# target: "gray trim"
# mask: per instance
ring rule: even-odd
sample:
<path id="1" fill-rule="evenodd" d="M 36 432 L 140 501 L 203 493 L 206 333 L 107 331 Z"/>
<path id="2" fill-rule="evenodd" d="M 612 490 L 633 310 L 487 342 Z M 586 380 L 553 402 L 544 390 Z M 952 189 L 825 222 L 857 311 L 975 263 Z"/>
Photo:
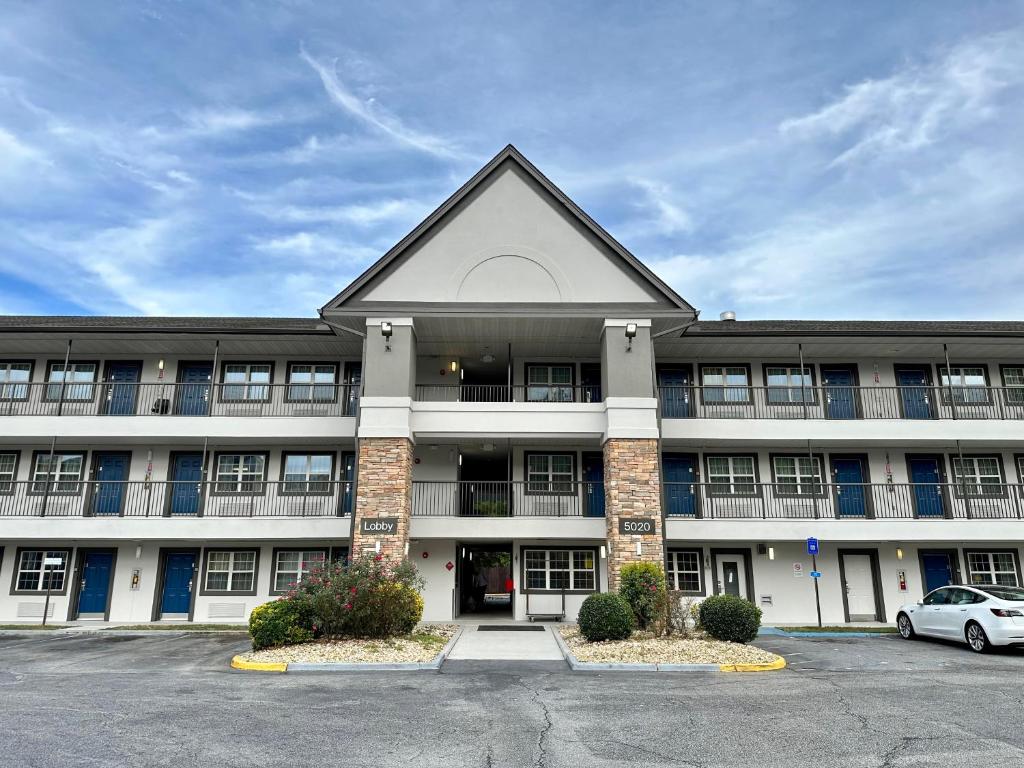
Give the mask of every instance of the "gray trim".
<path id="1" fill-rule="evenodd" d="M 1018 549 L 1010 547 L 1004 547 L 980 548 L 976 546 L 971 548 L 964 548 L 963 552 L 964 566 L 965 570 L 964 573 L 968 579 L 963 585 L 982 589 L 986 586 L 1002 586 L 1000 585 L 975 585 L 970 580 L 971 572 L 969 554 L 1011 554 L 1013 557 L 1017 579 L 1017 586 L 1021 587 L 1024 583 L 1022 576 L 1020 556 Z"/>
<path id="2" fill-rule="evenodd" d="M 100 383 L 101 369 L 100 365 L 102 361 L 98 359 L 70 359 L 66 362 L 69 367 L 79 364 L 94 364 L 94 376 L 92 382 L 57 382 L 49 380 L 54 365 L 65 366 L 65 359 L 60 359 L 48 359 L 45 364 L 44 371 L 44 389 L 41 401 L 46 402 L 56 402 L 72 404 L 91 403 L 96 401 Z M 67 398 L 67 390 L 75 386 L 92 386 L 92 391 L 89 398 Z M 49 393 L 51 386 L 63 389 L 57 397 L 51 397 Z"/>
<path id="3" fill-rule="evenodd" d="M 579 492 L 578 482 L 577 451 L 573 450 L 528 450 L 523 452 L 524 495 L 529 496 L 576 496 Z M 530 491 L 529 457 L 534 455 L 551 456 L 570 456 L 572 466 L 572 478 L 570 482 L 574 485 L 571 490 L 563 492 L 551 491 Z M 553 485 L 557 482 L 562 482 L 549 479 L 550 480 L 538 482 L 547 482 Z M 548 478 L 552 477 L 549 463 L 549 469 Z"/>
<path id="4" fill-rule="evenodd" d="M 60 449 L 52 451 L 52 456 L 78 455 L 82 457 L 82 469 L 78 481 L 65 481 L 69 482 L 77 482 L 78 489 L 72 492 L 54 490 L 52 487 L 48 489 L 39 491 L 33 490 L 36 483 L 34 479 L 39 456 L 45 456 L 49 457 L 51 453 L 50 449 L 38 449 L 33 451 L 29 472 L 26 496 L 82 496 L 88 474 L 87 461 L 89 452 L 85 450 L 66 450 Z M 38 481 L 42 483 L 54 486 L 60 482 L 52 471 L 47 474 L 47 478 L 54 478 Z"/>
<path id="5" fill-rule="evenodd" d="M 214 452 L 212 462 L 210 466 L 209 491 L 209 496 L 226 497 L 236 497 L 265 496 L 267 492 L 267 482 L 269 471 L 269 464 L 270 450 L 258 450 L 238 449 L 236 450 L 222 450 Z M 218 474 L 219 457 L 224 456 L 239 456 L 256 455 L 263 456 L 264 460 L 262 478 L 257 481 L 251 481 L 260 484 L 257 491 L 218 491 L 217 486 L 219 485 Z"/>
<path id="6" fill-rule="evenodd" d="M 937 466 L 943 507 L 943 519 L 952 519 L 953 512 L 948 493 L 948 478 L 944 454 L 938 453 L 904 453 L 908 481 L 912 486 L 914 482 L 911 464 L 911 460 L 934 460 Z M 919 519 L 917 494 L 911 493 L 914 519 Z M 938 516 L 925 515 L 925 519 L 933 518 Z"/>
<path id="7" fill-rule="evenodd" d="M 13 472 L 11 480 L 11 489 L 4 492 L 0 486 L 0 496 L 14 495 L 17 489 L 18 475 L 20 467 L 21 449 L 9 449 L 5 447 L 0 449 L 0 456 L 9 455 L 14 455 L 14 463 Z M 7 481 L 0 481 L 1 483 Z"/>
<path id="8" fill-rule="evenodd" d="M 332 548 L 329 546 L 303 546 L 298 544 L 293 546 L 274 547 L 272 551 L 271 574 L 270 573 L 269 594 L 272 596 L 279 596 L 284 594 L 290 590 L 279 590 L 275 589 L 277 570 L 277 557 L 280 552 L 304 552 L 319 551 L 324 553 L 324 565 L 329 564 Z"/>
<path id="9" fill-rule="evenodd" d="M 257 546 L 247 547 L 227 547 L 207 546 L 203 553 L 201 573 L 199 584 L 199 594 L 203 596 L 254 596 L 258 594 L 258 584 L 261 547 Z M 253 576 L 253 584 L 251 590 L 207 590 L 206 583 L 209 557 L 212 552 L 255 552 Z"/>
<path id="10" fill-rule="evenodd" d="M 869 454 L 865 453 L 831 452 L 828 455 L 829 481 L 832 486 L 832 501 L 838 517 L 839 502 L 838 493 L 838 485 L 835 481 L 834 459 L 860 460 L 863 471 L 863 484 L 870 486 L 864 494 L 865 508 L 865 519 L 875 519 L 874 500 L 870 488 L 871 479 Z"/>
<path id="11" fill-rule="evenodd" d="M 929 337 L 958 336 L 1024 337 L 1024 322 L 1014 321 L 880 321 L 794 320 L 714 321 L 705 320 L 696 322 L 680 333 L 680 336 L 877 336 Z"/>
<path id="12" fill-rule="evenodd" d="M 3 382 L 0 386 L 16 386 L 19 384 L 30 384 L 34 383 L 34 378 L 36 363 L 35 359 L 4 358 L 0 360 L 0 365 L 26 364 L 29 365 L 29 378 L 27 382 Z M 6 396 L 0 399 L 0 402 L 16 402 L 25 401 L 29 399 L 31 392 L 31 386 L 26 386 L 26 396 L 22 398 Z"/>
<path id="13" fill-rule="evenodd" d="M 337 451 L 327 450 L 283 450 L 280 455 L 280 467 L 279 478 L 280 484 L 277 489 L 277 496 L 333 496 L 337 465 Z M 284 489 L 286 464 L 288 456 L 329 456 L 331 461 L 329 484 L 328 490 L 320 492 L 301 491 L 289 492 Z M 306 481 L 300 481 L 307 483 L 307 489 L 310 484 L 323 481 L 312 481 L 307 479 Z M 339 494 L 343 495 L 344 490 L 339 481 Z"/>
<path id="14" fill-rule="evenodd" d="M 668 554 L 676 552 L 692 552 L 697 554 L 698 560 L 698 567 L 699 589 L 697 592 L 685 590 L 673 589 L 669 586 L 669 591 L 678 592 L 687 596 L 697 596 L 702 597 L 707 595 L 706 572 L 704 566 L 704 555 L 702 547 L 696 547 L 676 546 L 674 547 L 666 547 L 666 560 L 665 564 L 666 586 L 668 586 L 668 576 L 669 572 L 668 563 Z"/>
<path id="15" fill-rule="evenodd" d="M 86 556 L 91 553 L 110 553 L 112 557 L 107 589 L 106 602 L 103 621 L 109 621 L 118 555 L 118 547 L 82 547 L 77 550 L 75 568 L 73 574 L 75 581 L 73 595 L 69 603 L 68 620 L 77 620 L 80 616 L 80 599 L 82 575 L 84 568 Z"/>
<path id="16" fill-rule="evenodd" d="M 773 495 L 778 498 L 791 498 L 795 499 L 810 498 L 817 498 L 822 499 L 827 498 L 826 486 L 828 482 L 825 458 L 823 453 L 808 454 L 807 452 L 769 452 L 768 456 L 770 472 L 772 479 L 772 486 Z M 819 472 L 819 486 L 820 492 L 811 494 L 791 493 L 784 493 L 779 490 L 780 483 L 778 479 L 774 462 L 778 458 L 808 459 L 811 455 L 817 460 Z M 798 482 L 797 485 L 805 485 Z"/>
<path id="17" fill-rule="evenodd" d="M 875 621 L 884 622 L 886 616 L 879 564 L 878 548 L 842 548 L 837 550 L 837 555 L 839 563 L 840 589 L 842 594 L 845 623 L 851 623 L 847 596 L 844 559 L 844 555 L 865 555 L 869 557 L 872 576 L 875 607 Z"/>
<path id="18" fill-rule="evenodd" d="M 188 621 L 193 621 L 196 596 L 198 591 L 196 585 L 202 557 L 202 547 L 160 547 L 158 551 L 158 560 L 157 581 L 154 591 L 153 606 L 151 616 L 151 620 L 155 622 L 160 620 L 162 614 L 161 610 L 168 555 L 177 553 L 194 554 L 193 576 L 192 581 L 193 587 L 190 593 L 190 601 L 188 617 Z"/>
<path id="19" fill-rule="evenodd" d="M 127 493 L 132 486 L 128 485 L 131 474 L 132 451 L 94 449 L 90 458 L 88 476 L 89 482 L 82 515 L 89 518 L 95 515 L 92 508 L 97 488 L 96 482 L 97 466 L 97 457 L 108 456 L 123 456 L 126 460 L 126 479 L 122 481 L 111 481 L 124 483 L 124 491 L 121 495 L 119 508 L 116 516 L 123 516 Z M 101 515 L 105 517 L 115 515 Z"/>
<path id="20" fill-rule="evenodd" d="M 580 595 L 587 595 L 601 592 L 601 572 L 599 547 L 583 545 L 577 546 L 571 544 L 555 545 L 521 544 L 519 550 L 520 573 L 519 594 L 532 594 L 536 595 L 551 594 Z M 565 551 L 570 552 L 569 571 L 573 571 L 571 555 L 571 551 L 592 551 L 594 556 L 594 564 L 595 586 L 593 590 L 565 589 L 529 589 L 526 577 L 525 554 L 526 550 L 543 551 Z"/>
<path id="21" fill-rule="evenodd" d="M 987 499 L 1008 498 L 1009 494 L 1002 452 L 996 453 L 980 453 L 948 454 L 950 484 L 952 488 L 953 497 L 957 499 L 979 500 L 983 501 Z M 970 484 L 958 481 L 955 472 L 955 461 L 960 458 L 966 459 L 996 459 L 1000 478 L 1000 492 L 996 494 L 965 495 L 963 491 L 965 486 Z"/>
<path id="22" fill-rule="evenodd" d="M 20 546 L 16 548 L 12 571 L 10 595 L 37 596 L 35 597 L 45 596 L 46 590 L 18 590 L 17 586 L 21 557 L 24 552 L 42 551 L 45 559 L 45 552 L 66 552 L 65 565 L 65 576 L 61 591 L 50 590 L 51 596 L 62 596 L 67 594 L 70 580 L 73 574 L 72 564 L 73 546 L 50 546 L 44 543 L 38 543 L 30 546 Z"/>
<path id="23" fill-rule="evenodd" d="M 960 558 L 958 549 L 954 548 L 936 548 L 922 549 L 918 548 L 918 560 L 921 578 L 922 596 L 928 594 L 927 587 L 924 563 L 924 557 L 927 555 L 944 555 L 949 558 L 950 568 L 950 575 L 952 580 L 950 584 L 954 585 L 962 583 L 961 568 Z"/>
<path id="24" fill-rule="evenodd" d="M 713 594 L 715 595 L 722 594 L 717 577 L 718 556 L 723 555 L 742 555 L 745 571 L 745 584 L 747 591 L 747 600 L 756 605 L 751 548 L 710 548 Z"/>

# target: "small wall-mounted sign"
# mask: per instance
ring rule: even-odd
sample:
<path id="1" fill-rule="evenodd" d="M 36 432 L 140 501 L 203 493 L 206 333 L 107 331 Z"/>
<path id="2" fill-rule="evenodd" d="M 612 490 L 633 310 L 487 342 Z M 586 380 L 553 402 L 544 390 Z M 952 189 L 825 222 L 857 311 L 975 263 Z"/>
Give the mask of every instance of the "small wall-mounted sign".
<path id="1" fill-rule="evenodd" d="M 655 522 L 654 518 L 620 518 L 619 523 L 619 533 L 625 535 L 652 535 L 656 533 Z"/>
<path id="2" fill-rule="evenodd" d="M 455 566 L 453 562 L 449 561 L 448 561 L 445 566 L 446 569 L 450 572 Z"/>
<path id="3" fill-rule="evenodd" d="M 398 518 L 362 518 L 360 525 L 360 532 L 364 534 L 376 534 L 391 535 L 397 533 L 398 522 Z"/>
<path id="4" fill-rule="evenodd" d="M 799 562 L 793 562 L 793 576 L 797 578 L 803 577 L 804 573 L 803 564 Z"/>
<path id="5" fill-rule="evenodd" d="M 130 590 L 135 591 L 139 590 L 141 585 L 141 569 L 136 568 L 132 570 L 131 577 L 130 586 Z"/>
<path id="6" fill-rule="evenodd" d="M 907 582 L 906 571 L 902 569 L 897 571 L 898 590 L 901 592 L 907 592 L 908 590 Z"/>

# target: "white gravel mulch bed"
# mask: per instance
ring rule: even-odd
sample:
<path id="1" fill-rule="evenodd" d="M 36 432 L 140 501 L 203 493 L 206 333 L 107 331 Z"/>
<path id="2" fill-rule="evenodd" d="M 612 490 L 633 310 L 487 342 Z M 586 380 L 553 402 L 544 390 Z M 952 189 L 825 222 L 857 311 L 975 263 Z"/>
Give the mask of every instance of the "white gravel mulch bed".
<path id="1" fill-rule="evenodd" d="M 573 654 L 580 662 L 682 664 L 687 663 L 716 664 L 763 664 L 775 662 L 779 656 L 754 646 L 716 640 L 700 636 L 685 639 L 676 634 L 666 637 L 655 637 L 649 633 L 635 632 L 629 640 L 619 641 L 588 642 L 574 625 L 559 628 L 559 632 Z"/>
<path id="2" fill-rule="evenodd" d="M 421 625 L 409 636 L 384 639 L 326 639 L 306 643 L 239 654 L 243 660 L 255 662 L 312 663 L 329 662 L 356 663 L 407 663 L 432 661 L 441 651 L 458 629 L 457 625 Z"/>

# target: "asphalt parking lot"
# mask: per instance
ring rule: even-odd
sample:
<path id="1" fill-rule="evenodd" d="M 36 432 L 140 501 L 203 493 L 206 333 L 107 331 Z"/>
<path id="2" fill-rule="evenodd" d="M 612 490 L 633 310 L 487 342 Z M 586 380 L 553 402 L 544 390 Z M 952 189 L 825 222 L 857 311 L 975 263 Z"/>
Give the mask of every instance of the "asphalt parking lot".
<path id="1" fill-rule="evenodd" d="M 485 766 L 574 766 L 671 765 L 706 766 L 1002 766 L 1023 764 L 1024 651 L 977 656 L 961 646 L 926 641 L 910 643 L 894 637 L 823 639 L 760 638 L 758 644 L 786 655 L 790 666 L 781 672 L 753 674 L 571 673 L 563 663 L 449 662 L 440 672 L 271 675 L 229 670 L 228 658 L 246 645 L 244 636 L 171 634 L 125 637 L 49 634 L 37 637 L 0 637 L 0 765 L 23 766 Z"/>

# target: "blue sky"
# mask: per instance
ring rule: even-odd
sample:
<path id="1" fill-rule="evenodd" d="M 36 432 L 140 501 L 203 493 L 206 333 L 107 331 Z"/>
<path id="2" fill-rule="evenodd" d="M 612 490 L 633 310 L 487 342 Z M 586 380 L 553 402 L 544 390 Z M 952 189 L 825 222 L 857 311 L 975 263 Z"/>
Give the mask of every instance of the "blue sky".
<path id="1" fill-rule="evenodd" d="M 267 315 L 308 316 L 390 247 L 509 141 L 707 317 L 732 308 L 743 318 L 1021 318 L 1024 274 L 1024 2 L 467 3 L 201 2 L 0 2 L 0 313 Z"/>

